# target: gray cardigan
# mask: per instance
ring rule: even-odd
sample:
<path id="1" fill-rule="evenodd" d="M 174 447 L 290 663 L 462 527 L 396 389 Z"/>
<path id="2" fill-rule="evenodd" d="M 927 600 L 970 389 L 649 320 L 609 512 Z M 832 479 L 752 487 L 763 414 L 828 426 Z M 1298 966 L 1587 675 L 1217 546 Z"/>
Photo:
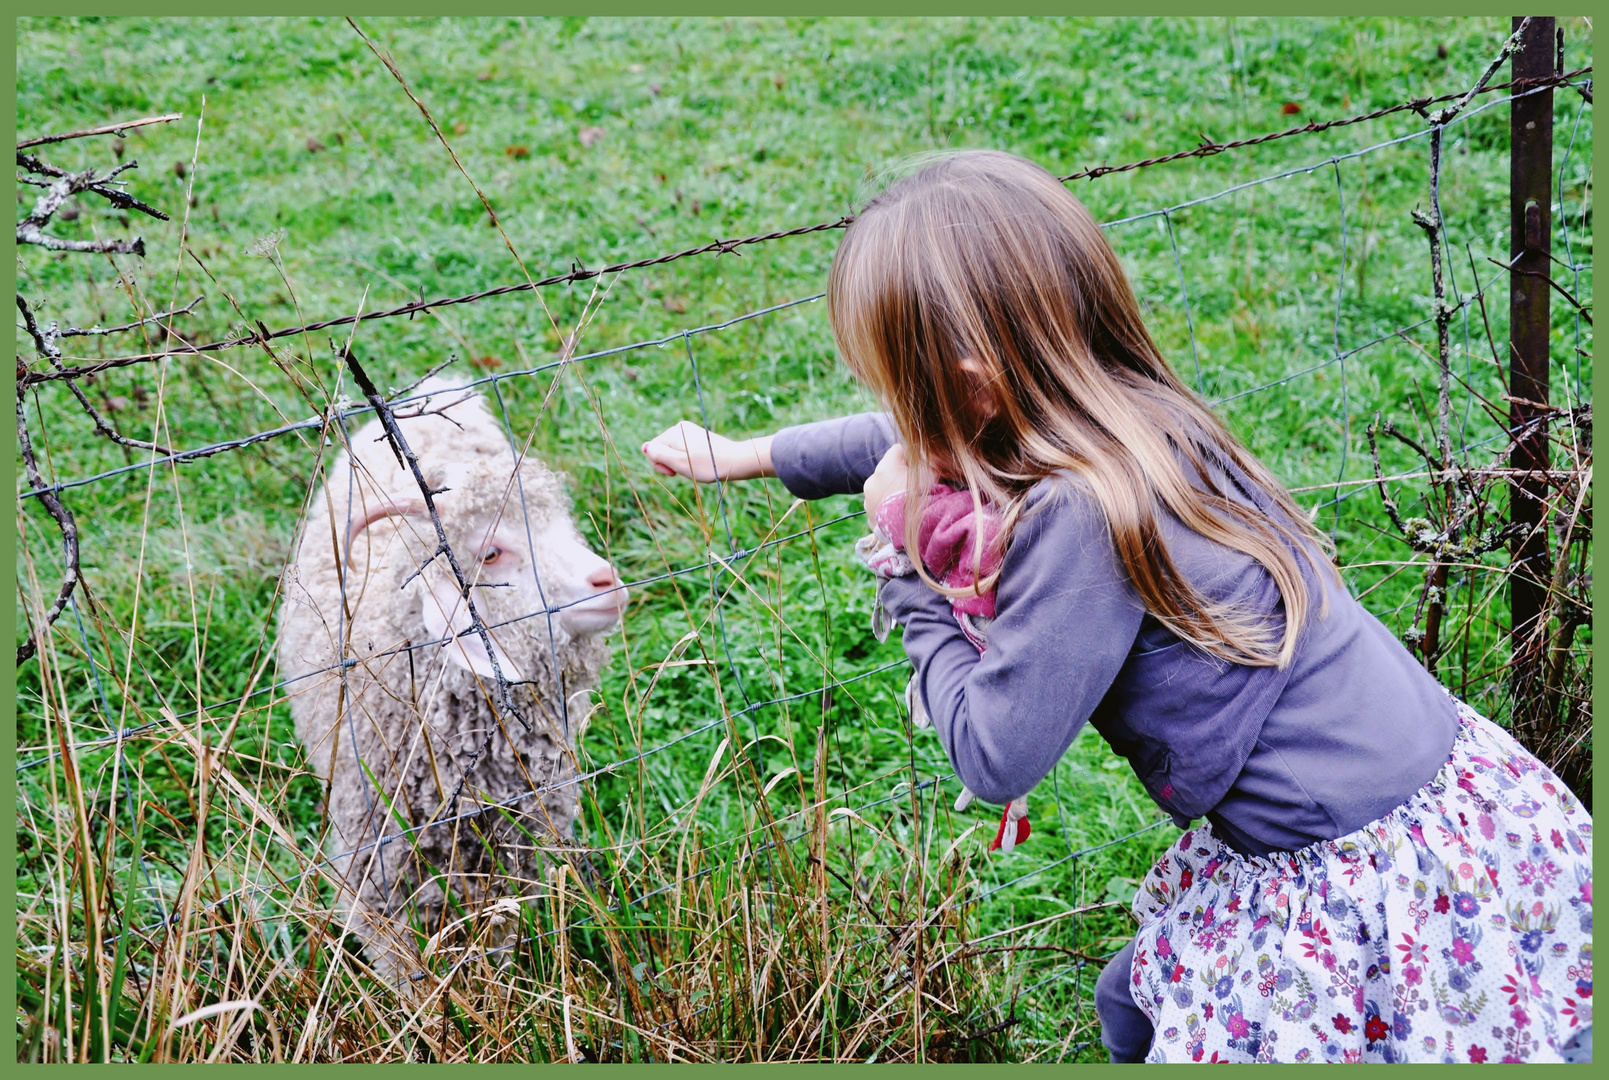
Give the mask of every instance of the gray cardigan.
<path id="1" fill-rule="evenodd" d="M 1150 794 L 1181 825 L 1205 815 L 1227 843 L 1248 854 L 1290 850 L 1356 830 L 1398 806 L 1434 776 L 1449 757 L 1457 727 L 1455 702 L 1379 621 L 1327 575 L 1307 574 L 1308 586 L 1328 595 L 1328 615 L 1311 614 L 1287 668 L 1237 666 L 1183 641 L 1149 615 L 1121 566 L 1098 504 L 1075 482 L 1058 476 L 1037 485 L 1005 553 L 988 649 L 981 656 L 961 632 L 946 600 L 914 576 L 890 581 L 882 594 L 916 671 L 928 713 L 960 780 L 982 798 L 1001 804 L 1026 793 L 1047 776 L 1087 721 L 1130 763 Z M 785 429 L 773 440 L 772 455 L 778 476 L 792 493 L 806 499 L 859 492 L 896 435 L 884 415 L 863 414 Z M 1182 575 L 1211 600 L 1237 602 L 1282 621 L 1283 602 L 1269 574 L 1250 557 L 1215 544 L 1163 513 L 1163 536 Z M 1234 500 L 1277 516 L 1278 508 L 1245 475 L 1226 467 L 1213 479 Z"/>

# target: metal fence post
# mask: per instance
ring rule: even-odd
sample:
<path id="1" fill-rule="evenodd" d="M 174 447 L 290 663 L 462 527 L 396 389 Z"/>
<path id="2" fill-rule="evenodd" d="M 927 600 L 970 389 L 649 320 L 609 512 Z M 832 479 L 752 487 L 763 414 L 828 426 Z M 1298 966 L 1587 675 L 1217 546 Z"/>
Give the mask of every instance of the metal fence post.
<path id="1" fill-rule="evenodd" d="M 1509 465 L 1519 472 L 1511 483 L 1510 520 L 1524 529 L 1511 545 L 1511 621 L 1515 726 L 1529 728 L 1546 720 L 1535 713 L 1544 697 L 1539 681 L 1545 651 L 1545 616 L 1549 556 L 1546 515 L 1547 423 L 1549 390 L 1550 266 L 1553 117 L 1552 88 L 1517 98 L 1511 105 L 1511 133 L 1510 430 L 1515 434 Z M 1555 18 L 1533 17 L 1512 60 L 1513 80 L 1544 79 L 1554 74 Z M 1517 31 L 1523 18 L 1515 16 L 1511 25 Z"/>

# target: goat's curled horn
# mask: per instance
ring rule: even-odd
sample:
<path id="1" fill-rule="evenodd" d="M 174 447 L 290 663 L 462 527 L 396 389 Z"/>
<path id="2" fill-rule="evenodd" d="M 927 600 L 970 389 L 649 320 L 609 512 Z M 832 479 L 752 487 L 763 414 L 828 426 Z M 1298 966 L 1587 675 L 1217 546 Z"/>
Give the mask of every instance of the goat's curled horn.
<path id="1" fill-rule="evenodd" d="M 428 511 L 422 500 L 384 500 L 368 508 L 361 518 L 354 519 L 347 530 L 346 559 L 349 565 L 356 538 L 371 525 L 383 519 L 394 516 L 401 517 L 416 514 L 424 514 Z"/>

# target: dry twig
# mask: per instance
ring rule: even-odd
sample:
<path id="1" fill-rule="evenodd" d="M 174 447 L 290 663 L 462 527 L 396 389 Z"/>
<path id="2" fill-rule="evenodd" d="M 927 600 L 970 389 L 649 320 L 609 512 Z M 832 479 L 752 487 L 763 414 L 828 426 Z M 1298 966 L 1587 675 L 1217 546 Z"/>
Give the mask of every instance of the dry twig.
<path id="1" fill-rule="evenodd" d="M 20 150 L 34 146 L 105 134 L 115 134 L 121 136 L 123 132 L 155 124 L 169 122 L 183 118 L 183 113 L 171 113 L 165 115 L 149 117 L 65 133 L 41 136 L 21 141 L 16 144 L 16 149 Z"/>

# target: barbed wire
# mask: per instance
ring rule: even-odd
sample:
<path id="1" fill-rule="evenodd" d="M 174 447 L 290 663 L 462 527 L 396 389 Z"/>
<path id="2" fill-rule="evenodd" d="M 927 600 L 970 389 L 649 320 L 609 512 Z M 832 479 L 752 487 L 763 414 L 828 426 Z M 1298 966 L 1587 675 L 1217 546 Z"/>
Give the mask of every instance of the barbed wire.
<path id="1" fill-rule="evenodd" d="M 1255 146 L 1294 136 L 1317 133 L 1381 118 L 1405 111 L 1414 111 L 1428 120 L 1428 106 L 1438 103 L 1457 100 L 1462 94 L 1451 93 L 1432 97 L 1420 97 L 1369 112 L 1331 121 L 1315 121 L 1296 127 L 1249 138 L 1221 143 L 1214 142 L 1204 135 L 1202 144 L 1191 149 L 1114 166 L 1100 166 L 1058 177 L 1064 183 L 1079 179 L 1091 179 L 1177 161 L 1211 156 L 1231 150 Z M 1523 93 L 1568 84 L 1593 71 L 1590 66 L 1542 80 L 1528 79 L 1482 86 L 1476 92 L 1490 92 L 1512 88 Z"/>
<path id="2" fill-rule="evenodd" d="M 539 280 L 500 286 L 467 294 L 413 302 L 380 311 L 341 316 L 273 331 L 261 326 L 258 332 L 198 345 L 187 343 L 185 348 L 115 358 L 61 371 L 26 371 L 19 374 L 21 385 L 76 378 L 108 370 L 180 356 L 225 350 L 363 322 L 426 313 L 433 309 L 474 303 L 487 299 L 659 265 L 698 255 L 736 253 L 741 248 L 774 240 L 845 228 L 855 220 L 851 213 L 834 220 L 731 239 L 719 239 L 670 253 L 590 269 L 578 264 L 567 273 L 550 275 Z M 1371 120 L 1409 110 L 1423 112 L 1428 105 L 1457 98 L 1457 93 L 1431 97 L 1424 97 L 1344 119 L 1310 124 L 1222 144 L 1208 143 L 1176 153 L 1112 166 L 1099 166 L 1058 177 L 1063 182 L 1096 178 L 1219 153 Z M 1483 88 L 1487 92 L 1516 86 L 1520 92 L 1503 101 L 1563 85 L 1575 85 L 1575 80 L 1594 71 L 1589 66 L 1545 80 L 1500 84 Z M 1412 137 L 1422 137 L 1427 132 L 1416 132 Z"/>
<path id="3" fill-rule="evenodd" d="M 661 337 L 639 341 L 467 381 L 459 385 L 466 390 L 511 379 L 534 375 L 571 365 L 672 343 L 685 337 L 719 331 L 756 318 L 823 299 L 823 292 L 747 312 L 719 322 L 677 331 Z M 36 497 L 47 491 L 60 491 L 83 486 L 135 471 L 172 463 L 182 463 L 249 446 L 296 432 L 322 429 L 330 423 L 330 417 L 321 415 L 232 440 L 226 440 L 194 449 L 158 457 L 56 485 L 22 491 L 18 498 Z M 344 402 L 337 405 L 335 416 L 343 421 L 373 412 L 372 406 Z M 430 395 L 404 393 L 387 401 L 394 406 L 425 400 Z"/>
<path id="4" fill-rule="evenodd" d="M 47 492 L 59 492 L 139 470 L 171 463 L 184 463 L 243 448 L 296 432 L 324 428 L 331 420 L 320 415 L 246 436 L 123 466 L 85 477 L 21 491 L 18 498 L 35 498 Z M 462 385 L 468 389 L 549 371 L 572 364 L 668 344 L 690 335 L 710 333 L 754 318 L 825 298 L 822 292 L 738 315 L 722 322 L 681 330 L 662 336 L 521 369 L 495 373 L 467 381 Z M 1429 135 L 1428 130 L 1413 133 L 1238 184 L 1201 197 L 1102 223 L 1106 229 L 1159 217 L 1171 220 L 1171 215 L 1233 195 L 1250 188 L 1307 174 Z M 388 311 L 346 317 L 270 334 L 268 339 L 367 320 L 409 313 L 420 308 L 407 305 Z M 530 285 L 511 285 L 429 304 L 468 303 L 494 296 L 529 290 Z M 79 373 L 92 373 L 91 367 L 19 375 L 20 385 L 32 385 Z M 193 349 L 126 358 L 130 362 L 163 359 L 214 350 L 212 345 Z M 1506 104 L 1521 94 L 1486 103 L 1455 118 L 1453 124 L 1464 122 L 1488 108 Z M 343 420 L 370 413 L 372 407 L 339 407 L 334 414 Z M 264 341 L 260 335 L 216 344 L 219 348 Z M 392 398 L 388 404 L 399 405 L 421 400 L 426 394 Z M 1193 356 L 1196 348 L 1192 324 L 1190 328 Z M 1549 87 L 1539 87 L 1524 92 L 1537 93 Z M 114 366 L 121 361 L 105 361 Z"/>

